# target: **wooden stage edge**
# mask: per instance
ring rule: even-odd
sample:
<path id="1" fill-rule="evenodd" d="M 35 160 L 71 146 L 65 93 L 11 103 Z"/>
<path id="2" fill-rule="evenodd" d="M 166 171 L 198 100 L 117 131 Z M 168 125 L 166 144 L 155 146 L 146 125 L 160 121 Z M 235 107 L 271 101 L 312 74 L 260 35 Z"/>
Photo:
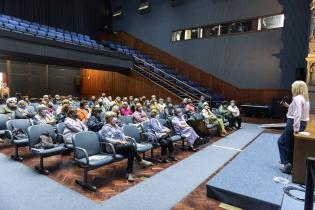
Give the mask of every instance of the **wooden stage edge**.
<path id="1" fill-rule="evenodd" d="M 294 183 L 303 184 L 305 184 L 305 180 L 306 162 L 306 158 L 309 157 L 314 157 L 315 155 L 315 116 L 314 114 L 310 116 L 310 120 L 307 125 L 305 132 L 309 133 L 309 135 L 297 134 L 294 135 L 294 149 L 293 168 L 292 179 Z"/>

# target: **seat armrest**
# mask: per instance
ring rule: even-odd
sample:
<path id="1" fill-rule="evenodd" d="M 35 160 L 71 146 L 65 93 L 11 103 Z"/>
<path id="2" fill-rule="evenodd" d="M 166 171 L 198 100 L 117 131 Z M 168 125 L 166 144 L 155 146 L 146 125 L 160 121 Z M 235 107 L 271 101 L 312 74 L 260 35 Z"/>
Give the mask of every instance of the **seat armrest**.
<path id="1" fill-rule="evenodd" d="M 114 145 L 112 143 L 104 142 L 100 142 L 101 145 L 105 145 L 106 152 L 107 150 L 114 158 L 116 157 L 116 153 Z M 102 154 L 107 154 L 101 151 L 99 152 Z"/>
<path id="2" fill-rule="evenodd" d="M 75 159 L 77 159 L 76 156 L 76 154 L 78 151 L 83 152 L 83 153 L 85 157 L 84 157 L 86 160 L 87 166 L 89 166 L 89 157 L 87 151 L 83 148 L 79 147 L 75 147 L 74 149 L 74 153 Z"/>
<path id="3" fill-rule="evenodd" d="M 148 138 L 152 139 L 153 144 L 154 143 L 157 143 L 158 141 L 157 142 L 157 137 L 155 133 L 147 132 L 143 132 L 142 134 L 143 136 L 147 136 Z M 148 141 L 146 142 L 150 142 L 152 141 Z"/>
<path id="4" fill-rule="evenodd" d="M 127 136 L 127 138 L 126 136 L 127 140 L 134 144 L 134 145 L 137 149 L 137 143 L 135 139 L 131 137 Z"/>
<path id="5" fill-rule="evenodd" d="M 5 131 L 5 136 L 8 137 L 11 142 L 13 142 L 14 138 L 11 130 L 5 130 L 4 133 Z"/>
<path id="6" fill-rule="evenodd" d="M 63 135 L 58 133 L 56 135 L 56 142 L 59 143 L 65 143 L 64 140 Z"/>

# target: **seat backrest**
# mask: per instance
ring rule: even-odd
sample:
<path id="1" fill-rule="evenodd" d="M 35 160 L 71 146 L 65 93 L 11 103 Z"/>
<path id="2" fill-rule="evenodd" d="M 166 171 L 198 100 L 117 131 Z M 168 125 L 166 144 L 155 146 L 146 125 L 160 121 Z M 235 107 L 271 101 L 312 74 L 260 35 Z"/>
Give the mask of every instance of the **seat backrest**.
<path id="1" fill-rule="evenodd" d="M 85 149 L 87 152 L 89 157 L 90 156 L 95 155 L 100 153 L 100 143 L 98 135 L 94 132 L 90 131 L 85 131 L 87 132 L 81 132 L 77 133 L 72 136 L 72 139 L 74 147 L 79 147 Z M 75 158 L 80 159 L 84 157 L 82 153 L 80 152 L 75 152 Z"/>
<path id="2" fill-rule="evenodd" d="M 133 138 L 138 142 L 142 141 L 141 140 L 140 132 L 137 126 L 133 124 L 129 124 L 131 125 L 127 125 L 123 126 L 123 131 L 126 136 L 129 136 Z"/>
<path id="3" fill-rule="evenodd" d="M 32 120 L 28 119 L 15 119 L 11 120 L 8 120 L 6 123 L 6 127 L 7 129 L 12 131 L 13 129 L 14 128 L 21 129 L 25 131 L 27 131 L 28 127 L 32 126 L 33 124 Z"/>
<path id="4" fill-rule="evenodd" d="M 59 123 L 56 125 L 56 130 L 58 134 L 63 134 L 65 127 L 65 123 L 63 122 Z"/>
<path id="5" fill-rule="evenodd" d="M 121 117 L 117 118 L 125 124 L 128 125 L 132 123 L 133 123 L 133 117 L 131 116 L 119 116 Z"/>
<path id="6" fill-rule="evenodd" d="M 6 128 L 6 123 L 9 119 L 9 116 L 4 114 L 0 114 L 0 130 L 5 130 Z"/>
<path id="7" fill-rule="evenodd" d="M 54 130 L 52 126 L 48 124 L 40 124 L 38 125 L 34 125 L 28 128 L 27 131 L 29 138 L 30 144 L 29 142 L 29 147 L 32 148 L 38 143 L 39 143 L 39 136 L 43 134 L 47 134 L 48 133 L 53 139 L 55 138 L 55 134 Z"/>
<path id="8" fill-rule="evenodd" d="M 193 117 L 194 117 L 195 120 L 203 120 L 204 119 L 202 115 L 199 113 L 194 113 Z"/>
<path id="9" fill-rule="evenodd" d="M 158 119 L 161 125 L 167 127 L 169 127 L 168 123 L 167 125 L 167 120 L 165 119 L 160 119 L 162 118 Z"/>
<path id="10" fill-rule="evenodd" d="M 151 127 L 151 122 L 149 121 L 145 121 L 141 123 L 141 125 L 143 132 L 149 132 L 152 126 Z"/>

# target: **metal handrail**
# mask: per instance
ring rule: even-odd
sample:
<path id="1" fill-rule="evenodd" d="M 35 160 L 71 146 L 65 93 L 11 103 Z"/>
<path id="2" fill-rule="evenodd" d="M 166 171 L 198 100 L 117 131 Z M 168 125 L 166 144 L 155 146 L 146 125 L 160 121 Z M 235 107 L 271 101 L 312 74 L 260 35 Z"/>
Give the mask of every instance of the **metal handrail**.
<path id="1" fill-rule="evenodd" d="M 185 89 L 184 89 L 177 85 L 173 85 L 175 84 L 171 82 L 159 75 L 154 73 L 154 72 L 151 71 L 146 69 L 146 68 L 138 66 L 138 65 L 135 64 L 133 65 L 145 71 L 151 75 L 155 77 L 161 81 L 171 86 L 177 90 L 181 92 L 190 98 L 194 100 L 199 100 L 199 97 L 196 96 Z"/>
<path id="2" fill-rule="evenodd" d="M 162 80 L 162 78 L 160 78 L 151 72 L 147 70 L 146 69 L 141 67 L 137 65 L 133 65 L 140 69 L 147 72 L 147 73 L 161 81 L 168 84 L 169 85 L 173 85 L 171 84 L 166 80 Z M 179 87 L 176 87 L 174 86 L 172 87 L 179 91 L 186 96 L 188 97 L 186 98 L 193 98 L 195 101 L 194 95 L 191 94 L 187 91 Z"/>
<path id="3" fill-rule="evenodd" d="M 134 55 L 132 56 L 138 60 L 143 61 L 141 62 L 145 63 L 161 72 L 169 76 L 177 81 L 178 81 L 186 86 L 187 86 L 192 89 L 196 91 L 202 95 L 208 97 L 210 96 L 193 87 L 183 82 L 172 75 L 171 75 L 160 69 L 145 61 L 138 57 Z"/>

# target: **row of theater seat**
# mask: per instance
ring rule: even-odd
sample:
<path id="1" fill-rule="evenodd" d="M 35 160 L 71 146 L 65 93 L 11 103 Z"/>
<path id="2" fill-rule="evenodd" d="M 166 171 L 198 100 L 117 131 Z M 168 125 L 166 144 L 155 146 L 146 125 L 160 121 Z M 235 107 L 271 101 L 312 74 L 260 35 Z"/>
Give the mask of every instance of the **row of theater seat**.
<path id="1" fill-rule="evenodd" d="M 93 186 L 87 181 L 88 171 L 98 168 L 105 165 L 125 159 L 126 157 L 116 154 L 113 144 L 100 142 L 98 135 L 94 132 L 90 131 L 78 133 L 73 136 L 73 145 L 68 145 L 64 143 L 62 136 L 65 125 L 62 123 L 57 124 L 56 129 L 47 124 L 33 125 L 32 120 L 26 119 L 17 119 L 9 120 L 7 115 L 0 114 L 0 131 L 5 132 L 5 133 L 9 140 L 15 147 L 15 154 L 11 156 L 18 161 L 24 160 L 18 153 L 18 148 L 28 146 L 30 153 L 39 157 L 40 159 L 40 164 L 34 168 L 41 173 L 48 175 L 49 171 L 44 166 L 44 158 L 61 154 L 65 152 L 74 150 L 74 160 L 76 164 L 84 169 L 84 181 L 76 180 L 76 183 L 92 191 L 96 191 L 96 187 Z M 142 123 L 140 127 L 130 122 L 123 127 L 123 131 L 125 135 L 131 137 L 131 140 L 137 148 L 138 153 L 144 153 L 151 150 L 151 158 L 153 158 L 153 150 L 161 146 L 156 142 L 148 142 L 146 138 L 142 137 L 147 134 L 150 122 L 146 122 Z M 39 136 L 43 134 L 49 134 L 54 139 L 58 146 L 48 149 L 38 149 L 34 146 L 39 143 Z M 184 139 L 180 134 L 176 134 L 173 127 L 169 123 L 171 119 L 159 119 L 160 123 L 171 128 L 172 130 L 171 141 L 176 142 L 181 141 L 184 148 Z M 27 134 L 28 138 L 22 139 L 15 139 L 12 133 L 13 129 L 20 129 L 27 130 Z M 95 159 L 92 157 L 98 157 Z"/>
<path id="2" fill-rule="evenodd" d="M 98 43 L 87 35 L 84 35 L 49 26 L 20 19 L 20 18 L 13 17 L 6 15 L 0 14 L 0 29 L 10 31 L 27 35 L 31 35 L 36 37 L 48 39 L 79 46 L 91 48 L 101 50 L 107 50 L 103 45 Z"/>
<path id="3" fill-rule="evenodd" d="M 197 83 L 193 81 L 189 80 L 187 76 L 179 74 L 174 70 L 168 67 L 167 65 L 163 64 L 147 55 L 137 50 L 132 49 L 127 46 L 120 43 L 105 40 L 102 43 L 108 46 L 112 49 L 116 50 L 121 53 L 124 54 L 128 55 L 133 56 L 134 59 L 136 64 L 138 64 L 142 65 L 146 68 L 149 69 L 156 74 L 163 76 L 166 79 L 175 83 L 185 89 L 188 87 L 184 85 L 183 86 L 182 82 L 194 88 L 190 91 L 194 92 L 194 89 L 198 89 L 197 90 L 209 96 L 213 101 L 217 101 L 219 102 L 224 100 L 225 99 L 221 96 L 215 95 L 212 91 L 207 88 L 201 86 Z M 196 91 L 195 92 L 197 95 L 201 95 Z M 176 78 L 177 80 L 173 79 Z"/>

